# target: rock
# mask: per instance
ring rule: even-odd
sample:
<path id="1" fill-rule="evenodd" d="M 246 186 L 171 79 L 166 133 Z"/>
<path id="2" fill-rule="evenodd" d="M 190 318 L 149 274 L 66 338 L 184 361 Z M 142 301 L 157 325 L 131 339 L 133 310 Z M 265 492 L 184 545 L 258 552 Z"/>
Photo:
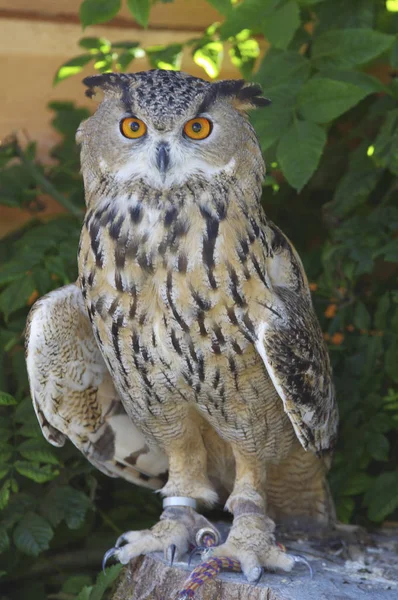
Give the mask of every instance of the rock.
<path id="1" fill-rule="evenodd" d="M 309 536 L 298 534 L 289 534 L 278 538 L 287 546 L 289 553 L 303 555 L 311 564 L 314 572 L 312 580 L 309 571 L 303 564 L 298 564 L 291 573 L 275 573 L 265 572 L 257 587 L 247 584 L 241 573 L 222 573 L 214 580 L 209 580 L 197 590 L 194 600 L 391 600 L 398 597 L 398 530 L 383 530 L 364 539 L 350 533 L 348 544 L 341 532 L 326 536 Z M 175 600 L 193 566 L 198 565 L 196 560 L 190 568 L 185 562 L 174 563 L 173 568 L 165 562 L 162 555 L 155 553 L 145 557 L 139 557 L 130 563 L 122 572 L 112 600 Z"/>

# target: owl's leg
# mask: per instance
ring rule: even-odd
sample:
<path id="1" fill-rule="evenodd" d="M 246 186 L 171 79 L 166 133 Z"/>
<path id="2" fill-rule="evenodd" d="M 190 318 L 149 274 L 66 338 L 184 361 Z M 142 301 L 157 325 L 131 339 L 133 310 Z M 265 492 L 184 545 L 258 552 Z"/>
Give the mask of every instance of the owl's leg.
<path id="1" fill-rule="evenodd" d="M 142 554 L 159 551 L 164 553 L 166 559 L 173 563 L 174 559 L 178 560 L 188 553 L 189 548 L 201 545 L 204 535 L 211 535 L 216 542 L 220 539 L 220 534 L 206 518 L 199 514 L 192 507 L 166 507 L 157 523 L 150 529 L 139 531 L 130 531 L 121 535 L 116 542 L 115 546 L 104 555 L 103 567 L 109 558 L 114 557 L 122 564 L 126 564 L 133 558 Z"/>
<path id="2" fill-rule="evenodd" d="M 260 578 L 264 568 L 290 571 L 296 562 L 303 562 L 303 559 L 287 554 L 276 544 L 274 534 L 275 524 L 266 514 L 265 481 L 265 465 L 254 456 L 245 456 L 234 450 L 236 465 L 236 478 L 234 488 L 227 502 L 226 507 L 234 516 L 233 523 L 228 538 L 224 544 L 205 551 L 205 557 L 225 557 L 237 560 L 241 563 L 241 568 L 249 582 L 254 583 Z"/>
<path id="3" fill-rule="evenodd" d="M 148 530 L 127 532 L 120 537 L 115 546 L 105 556 L 105 560 L 112 556 L 124 564 L 136 556 L 156 551 L 162 551 L 171 562 L 175 558 L 180 558 L 188 552 L 190 545 L 195 546 L 199 543 L 197 534 L 203 530 L 213 533 L 214 539 L 219 539 L 219 534 L 206 518 L 200 515 L 192 508 L 184 505 L 184 499 L 192 505 L 197 501 L 203 504 L 212 505 L 217 499 L 217 495 L 207 477 L 207 456 L 199 426 L 195 418 L 181 418 L 178 423 L 178 430 L 174 425 L 173 435 L 164 434 L 162 442 L 162 449 L 167 453 L 169 464 L 169 477 L 168 482 L 161 492 L 165 497 L 174 498 L 173 505 L 166 508 L 162 514 L 158 523 Z M 182 505 L 177 505 L 182 497 Z"/>

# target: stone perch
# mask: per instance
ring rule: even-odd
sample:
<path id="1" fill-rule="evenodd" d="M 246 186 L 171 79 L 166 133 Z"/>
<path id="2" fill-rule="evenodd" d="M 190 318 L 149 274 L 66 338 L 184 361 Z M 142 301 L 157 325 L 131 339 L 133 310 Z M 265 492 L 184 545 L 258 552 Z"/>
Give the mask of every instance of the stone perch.
<path id="1" fill-rule="evenodd" d="M 248 585 L 241 573 L 223 573 L 213 580 L 208 581 L 195 592 L 194 600 L 392 600 L 398 598 L 398 527 L 384 528 L 374 534 L 345 532 L 339 531 L 324 537 L 303 535 L 279 535 L 278 539 L 284 543 L 290 552 L 303 556 L 310 562 L 313 569 L 313 579 L 304 564 L 298 564 L 291 573 L 277 573 L 265 572 L 257 586 Z M 155 553 L 148 556 L 135 558 L 121 573 L 111 600 L 175 600 L 191 570 L 199 561 L 193 561 L 190 568 L 185 562 L 178 562 L 171 566 L 165 562 L 162 555 Z"/>

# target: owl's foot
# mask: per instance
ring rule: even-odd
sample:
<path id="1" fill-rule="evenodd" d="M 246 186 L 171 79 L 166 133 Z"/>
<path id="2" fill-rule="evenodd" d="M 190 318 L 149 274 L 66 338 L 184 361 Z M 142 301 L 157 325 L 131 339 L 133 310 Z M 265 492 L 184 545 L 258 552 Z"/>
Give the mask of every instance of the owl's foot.
<path id="1" fill-rule="evenodd" d="M 225 544 L 206 549 L 202 555 L 205 560 L 209 558 L 229 559 L 240 562 L 241 568 L 249 583 L 256 584 L 260 579 L 265 568 L 270 570 L 279 569 L 286 571 L 290 571 L 296 563 L 300 562 L 306 564 L 312 577 L 312 571 L 310 565 L 304 558 L 286 553 L 282 547 L 277 545 L 273 534 L 274 524 L 268 517 L 256 515 L 245 515 L 235 520 Z"/>
<path id="2" fill-rule="evenodd" d="M 115 546 L 105 553 L 103 561 L 103 569 L 111 556 L 123 564 L 127 564 L 130 560 L 140 555 L 159 551 L 164 552 L 165 558 L 172 564 L 174 560 L 179 560 L 188 553 L 190 546 L 201 545 L 203 536 L 213 535 L 217 543 L 221 536 L 207 519 L 190 507 L 168 507 L 163 512 L 158 523 L 150 529 L 139 531 L 129 531 L 121 535 L 116 542 Z"/>

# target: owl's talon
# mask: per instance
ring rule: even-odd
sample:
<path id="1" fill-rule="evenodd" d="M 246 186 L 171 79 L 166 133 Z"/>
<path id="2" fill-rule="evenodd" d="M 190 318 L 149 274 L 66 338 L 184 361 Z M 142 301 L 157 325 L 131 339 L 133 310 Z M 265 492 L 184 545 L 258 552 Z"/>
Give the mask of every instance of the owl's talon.
<path id="1" fill-rule="evenodd" d="M 117 548 L 117 549 L 124 545 L 124 544 L 128 542 L 127 538 L 125 533 L 122 533 L 117 539 L 115 543 L 115 548 Z"/>
<path id="2" fill-rule="evenodd" d="M 260 581 L 264 573 L 264 568 L 262 567 L 256 567 L 252 570 L 251 575 L 252 577 L 253 575 L 253 585 L 255 585 L 256 586 Z M 256 578 L 256 576 L 257 572 L 258 574 Z"/>
<path id="3" fill-rule="evenodd" d="M 169 560 L 170 567 L 174 566 L 173 565 L 177 547 L 175 544 L 170 544 L 166 552 L 167 557 Z"/>
<path id="4" fill-rule="evenodd" d="M 104 573 L 106 568 L 106 563 L 107 563 L 109 559 L 116 555 L 118 551 L 118 547 L 114 547 L 110 549 L 104 554 L 102 562 L 102 569 Z"/>
<path id="5" fill-rule="evenodd" d="M 302 556 L 300 555 L 290 555 L 293 559 L 295 563 L 300 563 L 305 564 L 308 568 L 310 573 L 310 577 L 312 580 L 313 576 L 313 570 L 309 561 Z"/>
<path id="6" fill-rule="evenodd" d="M 189 568 L 191 565 L 191 563 L 196 554 L 201 554 L 207 550 L 207 548 L 203 546 L 197 546 L 189 553 L 188 564 Z"/>

